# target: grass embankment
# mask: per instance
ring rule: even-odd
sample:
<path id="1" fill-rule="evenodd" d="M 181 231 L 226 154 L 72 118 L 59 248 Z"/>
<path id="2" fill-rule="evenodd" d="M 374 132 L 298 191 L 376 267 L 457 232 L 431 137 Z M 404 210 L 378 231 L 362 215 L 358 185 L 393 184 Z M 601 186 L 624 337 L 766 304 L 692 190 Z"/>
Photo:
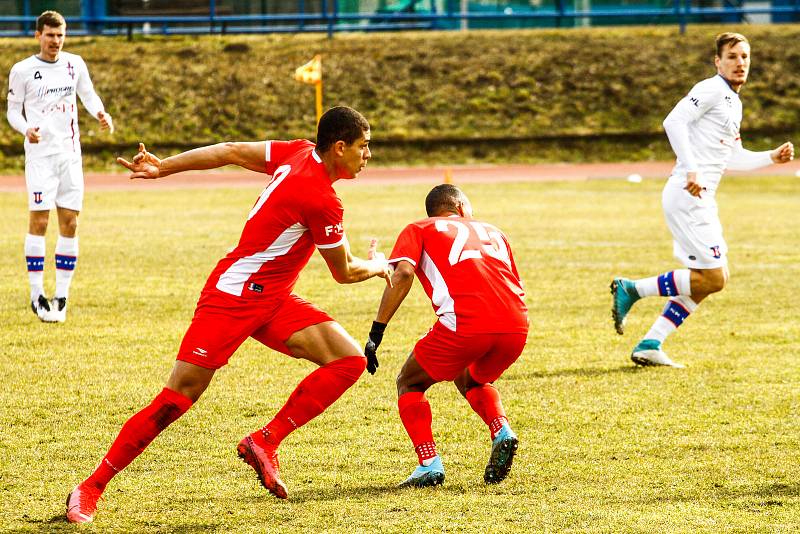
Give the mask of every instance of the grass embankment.
<path id="1" fill-rule="evenodd" d="M 625 337 L 613 333 L 608 284 L 613 275 L 650 276 L 674 266 L 669 237 L 660 214 L 661 180 L 531 184 L 467 184 L 477 214 L 507 231 L 528 293 L 533 328 L 524 354 L 496 384 L 522 444 L 510 478 L 496 487 L 486 487 L 481 479 L 489 448 L 488 431 L 450 384 L 430 389 L 435 434 L 447 471 L 445 486 L 433 491 L 394 490 L 417 460 L 397 414 L 394 378 L 415 340 L 431 326 L 435 317 L 418 283 L 389 327 L 380 350 L 381 366 L 375 377 L 366 375 L 328 411 L 289 437 L 281 448 L 281 464 L 291 499 L 279 502 L 259 487 L 252 471 L 234 456 L 237 441 L 269 420 L 312 365 L 284 357 L 248 340 L 216 378 L 204 397 L 109 486 L 93 532 L 791 532 L 800 524 L 800 420 L 797 416 L 800 375 L 796 288 L 800 265 L 797 243 L 799 181 L 792 178 L 729 178 L 718 194 L 731 250 L 732 279 L 727 290 L 705 301 L 664 347 L 685 369 L 635 369 L 628 352 L 660 312 L 663 299 L 646 299 L 633 308 Z M 236 238 L 258 190 L 215 190 L 89 192 L 82 220 L 81 249 L 67 324 L 40 324 L 27 307 L 28 291 L 22 256 L 24 227 L 20 219 L 0 221 L 0 278 L 0 435 L 0 524 L 9 532 L 75 532 L 63 519 L 65 494 L 97 464 L 124 421 L 162 388 L 206 276 Z M 349 239 L 356 253 L 363 254 L 370 236 L 377 236 L 385 252 L 405 223 L 421 217 L 428 184 L 393 186 L 355 183 L 341 186 Z M 347 286 L 336 285 L 317 254 L 297 285 L 299 293 L 327 310 L 357 339 L 364 340 L 384 288 L 380 279 Z M 2 213 L 24 213 L 24 197 L 2 192 L 0 206 Z M 53 290 L 52 224 L 45 277 L 48 291 Z"/>
<path id="2" fill-rule="evenodd" d="M 696 25 L 681 37 L 675 27 L 608 28 L 559 30 L 360 34 L 337 35 L 331 40 L 319 35 L 137 37 L 132 43 L 123 37 L 69 38 L 66 49 L 82 55 L 88 63 L 98 91 L 117 120 L 118 134 L 111 140 L 83 115 L 82 128 L 86 153 L 104 152 L 102 160 L 142 139 L 161 149 L 237 139 L 312 137 L 314 133 L 314 90 L 293 80 L 294 69 L 319 52 L 324 56 L 325 105 L 347 104 L 361 110 L 372 122 L 377 164 L 413 163 L 569 161 L 671 158 L 660 121 L 697 80 L 713 75 L 713 38 L 723 27 Z M 785 44 L 800 41 L 800 29 L 796 25 L 723 28 L 744 31 L 754 44 L 751 81 L 742 94 L 745 101 L 744 139 L 756 148 L 773 146 L 799 127 L 800 111 L 795 100 L 800 91 L 800 49 Z M 3 39 L 0 72 L 7 72 L 13 63 L 37 50 L 33 39 Z M 0 127 L 1 167 L 20 166 L 12 155 L 22 150 L 18 133 Z"/>

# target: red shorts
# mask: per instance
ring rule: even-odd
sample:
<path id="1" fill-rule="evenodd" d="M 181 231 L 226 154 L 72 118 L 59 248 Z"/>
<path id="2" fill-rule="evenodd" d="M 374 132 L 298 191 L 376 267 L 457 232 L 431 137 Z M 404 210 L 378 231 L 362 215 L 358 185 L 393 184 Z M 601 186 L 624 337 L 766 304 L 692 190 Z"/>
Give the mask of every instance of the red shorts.
<path id="1" fill-rule="evenodd" d="M 526 344 L 527 334 L 519 333 L 500 333 L 461 335 L 450 330 L 438 322 L 434 326 L 414 347 L 415 359 L 431 378 L 437 381 L 452 381 L 465 369 L 469 369 L 470 374 L 476 382 L 487 383 L 495 381 L 512 364 L 518 359 Z"/>
<path id="2" fill-rule="evenodd" d="M 334 320 L 329 315 L 312 304 L 292 294 L 280 301 L 259 302 L 252 299 L 244 299 L 214 290 L 201 293 L 193 319 L 184 337 L 176 359 L 210 369 L 217 369 L 226 365 L 230 357 L 247 338 L 251 337 L 274 350 L 291 355 L 285 342 L 293 333 L 313 325 Z"/>

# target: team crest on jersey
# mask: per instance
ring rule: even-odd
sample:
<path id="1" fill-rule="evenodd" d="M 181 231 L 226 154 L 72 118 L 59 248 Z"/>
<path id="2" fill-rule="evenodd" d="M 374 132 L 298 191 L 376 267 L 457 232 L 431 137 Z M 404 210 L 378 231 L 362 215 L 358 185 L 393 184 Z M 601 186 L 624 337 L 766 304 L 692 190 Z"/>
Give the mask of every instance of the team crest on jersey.
<path id="1" fill-rule="evenodd" d="M 732 99 L 729 94 L 724 97 L 724 99 L 726 103 L 729 108 L 732 107 Z"/>
<path id="2" fill-rule="evenodd" d="M 721 256 L 720 247 L 718 246 L 711 246 L 710 248 L 712 252 L 713 257 L 716 258 L 720 258 Z"/>
<path id="3" fill-rule="evenodd" d="M 40 191 L 35 191 L 34 193 L 33 191 L 34 203 L 37 204 L 41 204 L 43 200 L 42 197 L 42 192 Z"/>
<path id="4" fill-rule="evenodd" d="M 74 80 L 75 76 L 75 72 L 74 68 L 69 61 L 67 64 L 67 69 L 68 73 L 73 80 Z"/>

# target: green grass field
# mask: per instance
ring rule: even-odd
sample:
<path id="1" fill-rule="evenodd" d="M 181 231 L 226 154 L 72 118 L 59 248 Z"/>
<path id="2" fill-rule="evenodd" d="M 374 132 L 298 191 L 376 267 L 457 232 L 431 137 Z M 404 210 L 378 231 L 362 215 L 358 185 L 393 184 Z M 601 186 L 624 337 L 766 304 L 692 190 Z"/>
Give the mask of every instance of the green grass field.
<path id="1" fill-rule="evenodd" d="M 608 285 L 613 275 L 650 276 L 677 267 L 660 210 L 661 180 L 523 184 L 465 184 L 478 216 L 495 223 L 509 235 L 527 290 L 533 326 L 525 353 L 497 384 L 522 443 L 511 476 L 499 486 L 486 487 L 481 479 L 489 448 L 488 431 L 450 383 L 430 389 L 435 435 L 448 474 L 444 487 L 432 490 L 397 490 L 394 486 L 409 474 L 417 459 L 397 415 L 394 376 L 416 338 L 433 324 L 433 313 L 418 284 L 386 332 L 378 375 L 363 377 L 334 407 L 283 442 L 281 460 L 291 499 L 281 503 L 260 488 L 252 471 L 235 457 L 238 439 L 267 422 L 311 366 L 246 341 L 197 405 L 110 484 L 91 532 L 423 532 L 509 532 L 532 531 L 601 532 L 793 532 L 800 523 L 800 424 L 796 415 L 800 396 L 800 325 L 797 300 L 800 179 L 752 179 L 727 177 L 718 196 L 730 251 L 732 278 L 726 291 L 707 300 L 664 348 L 687 369 L 635 369 L 628 352 L 658 314 L 664 302 L 653 298 L 636 304 L 624 338 L 613 333 Z M 22 253 L 27 222 L 24 194 L 0 192 L 0 381 L 0 530 L 12 532 L 74 531 L 63 519 L 65 495 L 95 467 L 124 421 L 162 389 L 203 282 L 217 260 L 234 244 L 257 191 L 246 189 L 88 192 L 81 222 L 81 249 L 67 324 L 41 324 L 27 308 L 28 290 Z M 423 198 L 430 186 L 355 184 L 339 186 L 346 209 L 346 230 L 355 253 L 364 254 L 369 237 L 377 236 L 387 254 L 402 225 L 423 216 Z M 316 254 L 296 290 L 331 313 L 359 340 L 365 339 L 383 289 L 380 279 L 350 286 L 337 286 Z M 49 233 L 46 284 L 53 291 L 54 223 Z"/>

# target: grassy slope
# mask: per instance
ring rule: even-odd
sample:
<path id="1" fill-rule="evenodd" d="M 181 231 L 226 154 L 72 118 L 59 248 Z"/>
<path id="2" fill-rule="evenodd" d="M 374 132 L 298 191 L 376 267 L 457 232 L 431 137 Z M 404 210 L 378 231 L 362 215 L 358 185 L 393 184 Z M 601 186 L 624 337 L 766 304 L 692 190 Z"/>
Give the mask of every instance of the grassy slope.
<path id="1" fill-rule="evenodd" d="M 398 491 L 392 488 L 413 468 L 414 454 L 396 414 L 393 378 L 413 341 L 431 325 L 433 314 L 418 285 L 386 332 L 379 375 L 366 376 L 329 411 L 287 439 L 281 458 L 292 499 L 280 503 L 260 491 L 252 473 L 234 457 L 239 437 L 267 421 L 310 367 L 247 341 L 200 402 L 111 484 L 94 530 L 106 532 L 357 532 L 362 531 L 789 532 L 800 522 L 797 409 L 800 340 L 794 281 L 799 278 L 797 180 L 728 178 L 718 195 L 731 251 L 732 279 L 728 290 L 708 300 L 666 345 L 673 358 L 689 365 L 685 371 L 633 368 L 627 353 L 658 313 L 664 301 L 650 299 L 636 305 L 625 337 L 616 336 L 611 325 L 607 284 L 613 275 L 648 276 L 675 266 L 659 206 L 660 180 L 634 185 L 621 181 L 465 186 L 479 215 L 507 230 L 528 289 L 533 327 L 526 352 L 497 384 L 523 444 L 510 479 L 489 489 L 480 482 L 488 446 L 487 431 L 451 386 L 439 384 L 430 391 L 436 437 L 448 471 L 445 487 L 435 491 Z M 257 191 L 239 190 L 90 192 L 82 219 L 81 252 L 68 323 L 58 326 L 40 324 L 26 308 L 27 289 L 21 256 L 24 224 L 20 218 L 0 221 L 0 306 L 0 376 L 6 386 L 0 390 L 0 525 L 14 532 L 75 531 L 62 522 L 63 500 L 70 488 L 94 466 L 125 419 L 150 400 L 163 384 L 207 273 L 235 239 Z M 374 234 L 387 249 L 403 224 L 420 216 L 427 185 L 381 186 L 354 183 L 341 186 L 351 244 L 361 254 Z M 359 340 L 365 336 L 381 293 L 381 281 L 337 287 L 316 254 L 297 289 L 332 314 Z M 25 212 L 20 195 L 0 195 L 2 212 Z M 52 267 L 48 259 L 47 284 L 52 287 Z"/>
<path id="2" fill-rule="evenodd" d="M 222 140 L 300 137 L 314 136 L 313 88 L 295 83 L 292 71 L 316 53 L 324 54 L 325 105 L 346 104 L 362 110 L 372 122 L 376 146 L 383 150 L 382 164 L 402 162 L 576 160 L 670 157 L 660 124 L 668 110 L 698 80 L 713 74 L 713 36 L 723 28 L 697 25 L 681 37 L 673 27 L 515 31 L 492 31 L 337 35 L 331 40 L 319 35 L 150 37 L 128 42 L 122 38 L 73 38 L 67 49 L 85 56 L 99 93 L 115 116 L 119 132 L 112 142 L 126 147 L 143 138 L 155 146 L 191 145 Z M 800 113 L 794 99 L 800 90 L 800 50 L 785 45 L 799 40 L 800 30 L 796 25 L 742 27 L 754 44 L 752 80 L 745 90 L 744 135 L 758 147 L 778 143 L 769 133 L 797 131 Z M 34 40 L 0 40 L 3 50 L 0 72 L 7 72 L 11 64 L 35 50 Z M 106 160 L 115 149 L 93 123 L 83 122 L 84 140 L 93 152 L 107 147 Z M 0 148 L 7 153 L 20 150 L 18 135 L 8 127 L 0 129 Z M 6 157 L 0 166 L 20 165 Z M 597 140 L 594 135 L 628 135 Z"/>

